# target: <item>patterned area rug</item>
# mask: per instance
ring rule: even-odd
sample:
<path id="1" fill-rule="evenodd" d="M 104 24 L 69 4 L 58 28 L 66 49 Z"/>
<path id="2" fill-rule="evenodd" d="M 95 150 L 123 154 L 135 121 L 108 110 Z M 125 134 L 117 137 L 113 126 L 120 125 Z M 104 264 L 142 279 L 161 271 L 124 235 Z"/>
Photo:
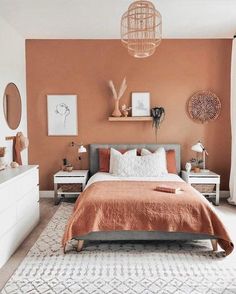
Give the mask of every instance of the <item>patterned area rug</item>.
<path id="1" fill-rule="evenodd" d="M 211 248 L 210 241 L 184 242 L 169 241 L 141 242 L 92 242 L 85 244 L 84 250 L 80 253 L 74 252 L 72 243 L 69 251 L 65 256 L 60 246 L 62 235 L 67 221 L 72 212 L 73 204 L 63 203 L 37 241 L 31 249 L 17 270 L 0 293 L 6 294 L 21 293 L 61 293 L 65 294 L 70 293 L 111 293 L 115 294 L 122 293 L 156 293 L 160 294 L 181 293 L 236 293 L 236 261 L 235 254 L 225 258 L 210 252 Z"/>

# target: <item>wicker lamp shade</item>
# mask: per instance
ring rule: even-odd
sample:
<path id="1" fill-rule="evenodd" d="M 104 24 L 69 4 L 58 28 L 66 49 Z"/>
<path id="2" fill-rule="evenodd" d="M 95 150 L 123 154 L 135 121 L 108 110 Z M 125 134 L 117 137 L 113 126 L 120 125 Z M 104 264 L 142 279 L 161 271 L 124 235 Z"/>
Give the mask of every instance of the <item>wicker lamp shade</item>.
<path id="1" fill-rule="evenodd" d="M 160 44 L 161 40 L 162 32 L 162 23 L 161 14 L 156 10 L 154 5 L 149 1 L 144 0 L 139 2 L 139 0 L 134 2 L 129 6 L 128 11 L 123 14 L 121 21 L 121 40 L 124 46 L 127 47 L 129 54 L 137 58 L 143 58 L 151 56 L 155 51 L 156 47 Z"/>

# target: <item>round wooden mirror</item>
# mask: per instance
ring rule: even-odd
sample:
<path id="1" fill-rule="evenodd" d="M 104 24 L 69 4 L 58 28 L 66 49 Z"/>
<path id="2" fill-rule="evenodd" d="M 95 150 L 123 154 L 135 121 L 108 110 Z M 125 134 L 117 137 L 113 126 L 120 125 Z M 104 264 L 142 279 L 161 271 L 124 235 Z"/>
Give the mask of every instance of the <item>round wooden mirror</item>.
<path id="1" fill-rule="evenodd" d="M 6 121 L 8 124 L 9 128 L 10 128 L 14 130 L 19 126 L 21 119 L 21 111 L 22 113 L 21 104 L 21 97 L 19 91 L 17 87 L 14 83 L 10 83 L 6 86 L 3 99 L 3 108 Z"/>

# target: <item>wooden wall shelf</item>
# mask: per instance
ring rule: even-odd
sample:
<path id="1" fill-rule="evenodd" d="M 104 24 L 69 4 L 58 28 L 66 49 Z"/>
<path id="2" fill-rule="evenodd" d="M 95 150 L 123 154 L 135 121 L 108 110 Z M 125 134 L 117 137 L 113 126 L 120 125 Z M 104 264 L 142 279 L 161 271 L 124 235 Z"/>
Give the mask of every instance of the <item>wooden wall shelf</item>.
<path id="1" fill-rule="evenodd" d="M 122 122 L 126 122 L 130 121 L 128 122 L 134 121 L 132 122 L 137 121 L 152 121 L 152 117 L 148 116 L 144 117 L 109 117 L 108 120 L 111 121 Z"/>

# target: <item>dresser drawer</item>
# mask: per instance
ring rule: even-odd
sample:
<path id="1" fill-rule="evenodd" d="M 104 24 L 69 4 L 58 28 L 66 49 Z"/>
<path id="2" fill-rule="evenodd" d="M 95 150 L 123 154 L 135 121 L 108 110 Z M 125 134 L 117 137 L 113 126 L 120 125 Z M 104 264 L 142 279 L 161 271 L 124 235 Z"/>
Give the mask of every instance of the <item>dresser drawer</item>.
<path id="1" fill-rule="evenodd" d="M 0 188 L 0 213 L 5 210 L 21 198 L 35 187 L 38 187 L 38 169 L 35 168 L 29 172 L 23 175 L 14 181 L 14 183 L 10 183 L 6 185 L 2 188 Z"/>
<path id="2" fill-rule="evenodd" d="M 39 184 L 39 174 L 38 169 L 34 169 L 32 170 L 17 180 L 15 184 L 15 188 L 17 192 L 17 197 L 18 199 L 22 197 L 22 196 L 26 194 Z"/>
<path id="3" fill-rule="evenodd" d="M 16 249 L 26 237 L 38 223 L 39 219 L 39 203 L 35 203 L 23 218 L 19 221 L 9 230 L 3 235 L 0 236 L 0 269 L 8 259 L 14 252 Z"/>
<path id="4" fill-rule="evenodd" d="M 4 211 L 9 207 L 14 204 L 17 200 L 18 196 L 17 195 L 16 188 L 14 184 L 9 184 L 7 185 L 6 185 L 2 188 L 0 188 L 0 213 Z"/>
<path id="5" fill-rule="evenodd" d="M 37 186 L 35 187 L 21 198 L 17 203 L 16 211 L 16 215 L 17 221 L 26 215 L 39 200 L 39 187 Z"/>
<path id="6" fill-rule="evenodd" d="M 17 206 L 13 205 L 12 206 L 5 210 L 1 213 L 0 214 L 0 236 L 4 235 L 4 234 L 12 228 L 16 223 L 17 222 L 16 217 L 16 207 Z"/>

